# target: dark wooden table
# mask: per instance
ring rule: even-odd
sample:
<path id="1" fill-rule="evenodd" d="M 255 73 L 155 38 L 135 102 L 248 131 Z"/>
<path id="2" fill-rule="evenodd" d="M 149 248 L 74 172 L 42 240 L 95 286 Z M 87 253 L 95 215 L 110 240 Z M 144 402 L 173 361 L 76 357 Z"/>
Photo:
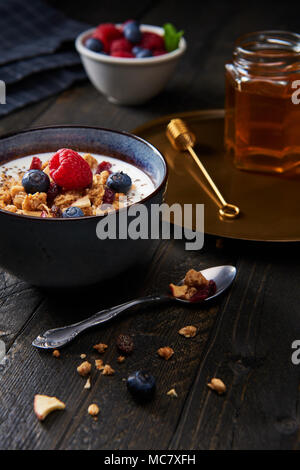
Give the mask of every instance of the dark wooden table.
<path id="1" fill-rule="evenodd" d="M 148 269 L 117 280 L 114 285 L 99 286 L 96 290 L 76 294 L 43 292 L 1 271 L 0 296 L 0 339 L 4 340 L 8 352 L 6 361 L 0 370 L 0 449 L 290 449 L 299 447 L 299 368 L 291 363 L 291 343 L 300 336 L 300 274 L 298 266 L 299 244 L 260 244 L 225 240 L 221 247 L 213 237 L 206 237 L 204 249 L 199 252 L 185 252 L 181 241 L 165 241 L 160 244 Z M 297 31 L 299 12 L 293 2 L 198 2 L 187 0 L 183 2 L 167 1 L 146 2 L 138 1 L 89 1 L 84 9 L 71 2 L 51 1 L 71 16 L 91 22 L 116 21 L 137 17 L 150 24 L 161 24 L 168 20 L 185 29 L 189 48 L 174 78 L 164 93 L 142 107 L 117 107 L 108 103 L 87 81 L 57 96 L 10 115 L 0 121 L 0 134 L 17 129 L 52 124 L 72 124 L 95 125 L 127 130 L 163 114 L 195 109 L 223 107 L 223 67 L 231 52 L 234 38 L 244 32 L 262 29 L 284 29 Z M 31 341 L 38 333 L 90 315 L 101 308 L 136 296 L 159 291 L 173 279 L 179 279 L 190 266 L 204 267 L 229 263 L 237 265 L 238 273 L 233 289 L 216 303 L 188 309 L 173 305 L 142 308 L 103 328 L 84 334 L 73 344 L 63 350 L 59 359 L 53 358 L 51 354 L 32 348 Z M 136 405 L 127 392 L 124 380 L 131 371 L 147 368 L 156 376 L 158 386 L 155 400 L 144 407 Z M 114 377 L 103 377 L 98 371 L 92 374 L 91 391 L 83 390 L 84 380 L 75 372 L 83 352 L 91 359 L 98 357 L 91 346 L 98 342 L 108 343 L 109 348 L 104 357 L 117 371 Z M 33 397 L 37 393 L 56 395 L 68 404 L 66 411 L 53 414 L 42 424 L 37 421 L 32 409 Z M 116 361 L 115 337 L 123 331 L 133 334 L 136 347 L 134 354 L 119 366 Z M 228 388 L 226 396 L 219 396 L 207 389 L 206 382 L 214 376 L 222 377 Z M 199 327 L 199 335 L 189 340 L 178 335 L 178 330 L 189 323 Z M 175 349 L 174 357 L 166 363 L 157 356 L 156 350 L 165 344 Z M 97 402 L 101 410 L 97 423 L 87 413 L 88 404 Z M 178 399 L 169 398 L 165 393 L 175 386 Z"/>

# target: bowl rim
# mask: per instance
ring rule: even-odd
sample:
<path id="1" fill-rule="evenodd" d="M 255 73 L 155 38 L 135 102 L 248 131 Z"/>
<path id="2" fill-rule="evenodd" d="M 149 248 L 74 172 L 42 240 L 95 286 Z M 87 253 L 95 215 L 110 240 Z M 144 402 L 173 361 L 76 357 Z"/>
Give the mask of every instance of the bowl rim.
<path id="1" fill-rule="evenodd" d="M 176 50 L 159 56 L 144 58 L 124 58 L 114 57 L 95 52 L 90 50 L 84 46 L 83 41 L 97 29 L 94 27 L 84 31 L 78 35 L 75 41 L 75 46 L 79 54 L 87 57 L 101 63 L 105 63 L 114 65 L 141 66 L 149 66 L 167 62 L 180 57 L 185 51 L 187 47 L 186 39 L 183 36 L 180 41 L 179 46 Z M 162 27 L 145 24 L 140 25 L 142 31 L 147 32 L 153 32 L 162 35 L 164 31 Z M 122 26 L 118 22 L 115 26 Z"/>
<path id="2" fill-rule="evenodd" d="M 153 149 L 160 157 L 164 165 L 164 175 L 162 181 L 152 193 L 139 201 L 117 210 L 116 212 L 119 213 L 126 211 L 130 207 L 140 204 L 143 204 L 158 193 L 166 185 L 168 178 L 168 168 L 166 160 L 162 153 L 152 144 L 144 139 L 132 133 L 98 126 L 78 125 L 69 125 L 66 124 L 62 125 L 48 125 L 22 129 L 19 131 L 13 131 L 0 136 L 0 141 L 4 140 L 4 139 L 13 137 L 17 135 L 37 131 L 50 129 L 73 128 L 91 129 L 109 132 L 115 134 L 117 134 L 132 138 L 140 142 Z M 41 221 L 51 221 L 51 223 L 60 222 L 72 222 L 79 221 L 84 222 L 88 220 L 101 219 L 107 216 L 107 214 L 68 218 L 47 218 L 22 214 L 17 214 L 0 208 L 0 214 L 8 216 L 30 220 Z M 15 161 L 13 159 L 7 161 Z"/>

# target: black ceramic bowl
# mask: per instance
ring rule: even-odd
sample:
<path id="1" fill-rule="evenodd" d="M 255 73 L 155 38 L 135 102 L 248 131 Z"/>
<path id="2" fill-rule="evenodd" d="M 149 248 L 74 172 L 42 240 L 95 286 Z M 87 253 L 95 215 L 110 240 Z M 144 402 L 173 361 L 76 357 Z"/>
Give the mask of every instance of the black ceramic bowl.
<path id="1" fill-rule="evenodd" d="M 101 216 L 95 216 L 72 219 L 51 219 L 21 215 L 0 210 L 0 264 L 5 270 L 34 285 L 45 287 L 75 287 L 93 285 L 113 277 L 130 268 L 142 259 L 146 259 L 154 240 L 109 239 L 101 240 L 96 236 L 96 228 Z M 149 208 L 153 203 L 160 204 L 163 200 L 167 179 L 167 167 L 164 159 L 157 149 L 147 142 L 133 135 L 106 129 L 78 126 L 54 126 L 23 131 L 0 138 L 0 162 L 10 161 L 23 156 L 46 152 L 54 152 L 61 148 L 71 148 L 77 151 L 88 152 L 110 156 L 132 163 L 150 176 L 155 186 L 154 192 L 140 202 Z M 128 210 L 128 208 L 122 208 L 119 212 Z"/>

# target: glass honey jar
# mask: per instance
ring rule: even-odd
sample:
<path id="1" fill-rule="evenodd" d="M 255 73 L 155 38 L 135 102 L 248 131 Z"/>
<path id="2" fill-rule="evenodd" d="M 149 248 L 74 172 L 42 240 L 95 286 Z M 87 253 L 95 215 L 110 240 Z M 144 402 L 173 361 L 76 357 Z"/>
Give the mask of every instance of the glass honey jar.
<path id="1" fill-rule="evenodd" d="M 235 45 L 232 62 L 225 65 L 226 87 L 225 114 L 225 146 L 228 151 L 233 151 L 235 166 L 240 169 L 272 173 L 300 173 L 300 34 L 281 31 L 265 31 L 247 34 L 239 38 Z"/>

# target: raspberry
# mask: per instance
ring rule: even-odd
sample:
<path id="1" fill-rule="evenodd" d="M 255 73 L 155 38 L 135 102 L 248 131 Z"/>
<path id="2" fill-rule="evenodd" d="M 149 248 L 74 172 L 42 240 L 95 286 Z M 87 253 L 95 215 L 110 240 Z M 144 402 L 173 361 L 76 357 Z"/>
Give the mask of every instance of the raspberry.
<path id="1" fill-rule="evenodd" d="M 54 200 L 59 193 L 60 192 L 60 188 L 56 183 L 52 182 L 50 182 L 50 186 L 47 192 L 47 202 L 48 206 L 52 206 Z"/>
<path id="2" fill-rule="evenodd" d="M 123 38 L 121 39 L 117 39 L 112 41 L 110 49 L 110 53 L 121 51 L 131 53 L 132 49 L 132 45 L 127 39 Z"/>
<path id="3" fill-rule="evenodd" d="M 202 301 L 209 297 L 213 296 L 216 292 L 217 288 L 215 282 L 212 280 L 211 279 L 206 287 L 206 285 L 198 289 L 198 291 L 190 298 L 190 302 L 197 302 Z"/>
<path id="4" fill-rule="evenodd" d="M 32 160 L 30 167 L 30 170 L 34 169 L 39 170 L 41 170 L 42 164 L 41 160 L 37 157 L 33 157 Z"/>
<path id="5" fill-rule="evenodd" d="M 134 58 L 134 55 L 133 54 L 129 52 L 123 51 L 117 50 L 119 51 L 116 51 L 112 53 L 111 52 L 111 56 L 116 57 L 131 58 Z"/>
<path id="6" fill-rule="evenodd" d="M 55 183 L 65 189 L 80 189 L 85 188 L 91 184 L 93 176 L 90 168 L 87 162 L 76 152 L 70 149 L 59 149 L 49 161 L 50 174 Z"/>
<path id="7" fill-rule="evenodd" d="M 118 39 L 122 37 L 122 33 L 114 24 L 110 23 L 103 23 L 98 26 L 93 34 L 92 38 L 93 37 L 100 40 L 103 44 L 104 48 L 104 51 L 108 53 L 110 49 L 111 42 L 116 39 Z"/>
<path id="8" fill-rule="evenodd" d="M 148 32 L 144 32 L 143 34 L 142 32 L 142 39 L 140 43 L 138 45 L 145 49 L 156 50 L 154 49 L 160 50 L 164 50 L 165 48 L 164 38 L 161 36 L 155 33 Z"/>
<path id="9" fill-rule="evenodd" d="M 164 49 L 154 49 L 153 52 L 153 56 L 158 56 L 166 54 L 168 52 Z"/>
<path id="10" fill-rule="evenodd" d="M 114 201 L 115 196 L 115 192 L 108 188 L 105 188 L 105 192 L 103 196 L 103 204 L 107 204 L 112 205 Z"/>
<path id="11" fill-rule="evenodd" d="M 97 168 L 96 173 L 97 174 L 99 174 L 104 171 L 109 171 L 110 173 L 110 169 L 112 165 L 111 164 L 111 163 L 104 161 L 100 163 Z"/>

